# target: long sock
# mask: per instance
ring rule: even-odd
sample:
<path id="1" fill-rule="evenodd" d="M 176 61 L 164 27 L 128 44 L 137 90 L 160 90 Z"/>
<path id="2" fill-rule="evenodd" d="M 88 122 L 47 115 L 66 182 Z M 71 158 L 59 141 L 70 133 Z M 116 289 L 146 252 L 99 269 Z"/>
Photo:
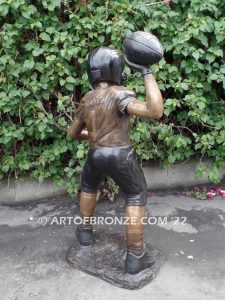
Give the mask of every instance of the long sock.
<path id="1" fill-rule="evenodd" d="M 90 219 L 94 214 L 96 203 L 97 193 L 89 193 L 82 191 L 80 195 L 80 212 L 82 219 L 82 227 L 85 228 L 92 228 L 91 223 L 91 219 Z"/>
<path id="2" fill-rule="evenodd" d="M 127 248 L 127 250 L 135 254 L 136 255 L 140 255 L 143 253 L 144 249 L 143 232 L 144 234 L 144 226 L 141 222 L 142 217 L 144 217 L 144 214 L 145 206 L 126 206 L 125 211 L 125 217 L 129 217 L 129 224 L 126 225 Z"/>

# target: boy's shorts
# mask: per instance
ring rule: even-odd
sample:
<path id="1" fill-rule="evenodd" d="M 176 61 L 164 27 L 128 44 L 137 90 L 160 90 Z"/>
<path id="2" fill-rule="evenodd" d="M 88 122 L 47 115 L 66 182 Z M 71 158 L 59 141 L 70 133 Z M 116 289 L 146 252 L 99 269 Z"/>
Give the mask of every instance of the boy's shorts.
<path id="1" fill-rule="evenodd" d="M 136 159 L 131 146 L 123 146 L 121 147 L 94 147 L 90 148 L 86 162 L 83 170 L 81 187 L 82 191 L 88 192 L 90 193 L 97 192 L 99 185 L 103 179 L 107 176 L 109 176 L 116 182 L 123 192 L 125 194 L 127 205 L 136 206 L 145 205 L 146 201 L 147 193 L 147 186 L 143 172 L 141 168 Z"/>

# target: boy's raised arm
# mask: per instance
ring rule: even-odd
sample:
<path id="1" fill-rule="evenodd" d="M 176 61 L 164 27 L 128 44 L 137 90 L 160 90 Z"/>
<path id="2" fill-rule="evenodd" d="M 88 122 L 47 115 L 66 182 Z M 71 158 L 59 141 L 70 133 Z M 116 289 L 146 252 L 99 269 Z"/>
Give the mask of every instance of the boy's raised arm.
<path id="1" fill-rule="evenodd" d="M 163 114 L 163 103 L 162 96 L 157 83 L 154 76 L 148 67 L 140 65 L 137 65 L 127 60 L 128 65 L 134 70 L 142 73 L 144 77 L 145 86 L 146 94 L 146 102 L 134 99 L 128 104 L 127 109 L 128 114 L 133 115 L 140 117 L 144 117 L 148 118 L 157 119 L 161 118 Z"/>

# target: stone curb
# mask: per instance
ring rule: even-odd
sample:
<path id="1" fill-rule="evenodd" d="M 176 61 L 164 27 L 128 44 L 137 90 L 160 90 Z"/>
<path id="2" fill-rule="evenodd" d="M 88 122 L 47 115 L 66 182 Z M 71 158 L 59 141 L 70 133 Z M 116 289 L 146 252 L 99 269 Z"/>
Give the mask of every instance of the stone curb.
<path id="1" fill-rule="evenodd" d="M 150 162 L 144 165 L 143 168 L 148 187 L 148 189 L 152 190 L 157 189 L 165 189 L 183 187 L 187 187 L 195 185 L 210 183 L 207 177 L 204 177 L 198 180 L 195 175 L 195 170 L 201 163 L 197 160 L 189 160 L 182 163 L 175 164 L 171 167 L 163 169 L 159 167 L 159 164 L 152 162 Z M 66 193 L 65 188 L 54 185 L 51 180 L 47 180 L 40 184 L 36 181 L 32 179 L 26 177 L 21 180 L 14 180 L 12 179 L 8 181 L 4 180 L 0 185 L 0 204 L 17 204 L 26 202 L 30 202 L 40 200 L 62 195 Z M 211 160 L 206 160 L 201 164 L 209 164 Z M 225 170 L 222 170 L 220 175 L 225 176 Z"/>
<path id="2" fill-rule="evenodd" d="M 188 187 L 203 184 L 210 183 L 207 175 L 201 178 L 196 178 L 196 170 L 199 166 L 203 165 L 208 166 L 212 161 L 208 159 L 202 161 L 191 159 L 180 163 L 176 163 L 172 166 L 164 169 L 159 167 L 159 164 L 152 162 L 148 163 L 143 166 L 143 169 L 147 183 L 149 189 L 166 189 L 183 187 Z M 222 178 L 225 174 L 225 169 L 220 172 Z"/>
<path id="3" fill-rule="evenodd" d="M 9 180 L 10 181 L 4 180 L 0 185 L 0 204 L 17 204 L 27 202 L 31 202 L 65 194 L 66 192 L 64 187 L 60 187 L 55 185 L 51 180 L 46 180 L 41 184 L 37 181 L 33 179 L 27 178 L 29 177 L 25 177 L 17 180 L 13 179 Z"/>

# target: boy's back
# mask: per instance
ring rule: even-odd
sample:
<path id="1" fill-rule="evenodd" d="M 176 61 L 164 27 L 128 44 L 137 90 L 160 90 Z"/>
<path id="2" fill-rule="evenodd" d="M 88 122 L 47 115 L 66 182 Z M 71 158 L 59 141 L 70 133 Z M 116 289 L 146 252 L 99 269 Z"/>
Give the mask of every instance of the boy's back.
<path id="1" fill-rule="evenodd" d="M 129 134 L 129 117 L 126 111 L 126 107 L 130 101 L 135 98 L 135 93 L 121 86 L 112 85 L 104 83 L 94 90 L 89 92 L 82 98 L 81 103 L 81 110 L 82 112 L 80 117 L 82 117 L 89 132 L 90 142 L 92 146 L 109 147 L 116 147 L 121 146 L 130 145 Z"/>

